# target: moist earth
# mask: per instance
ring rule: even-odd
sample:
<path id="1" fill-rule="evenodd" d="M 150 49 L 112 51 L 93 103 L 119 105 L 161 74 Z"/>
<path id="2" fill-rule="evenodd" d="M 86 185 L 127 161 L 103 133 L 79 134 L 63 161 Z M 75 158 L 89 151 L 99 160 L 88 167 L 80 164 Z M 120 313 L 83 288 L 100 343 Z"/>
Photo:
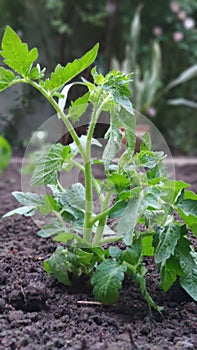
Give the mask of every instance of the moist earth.
<path id="1" fill-rule="evenodd" d="M 24 218 L 20 216 L 0 220 L 0 350 L 26 349 L 31 350 L 54 350 L 59 349 L 82 350 L 149 350 L 172 349 L 176 350 L 197 349 L 197 304 L 176 284 L 168 293 L 163 293 L 158 287 L 158 273 L 152 258 L 146 259 L 145 263 L 148 270 L 147 277 L 148 289 L 155 301 L 164 308 L 162 314 L 150 310 L 140 293 L 138 287 L 128 277 L 124 282 L 117 305 L 111 306 L 104 306 L 95 302 L 91 289 L 86 286 L 85 281 L 81 280 L 75 283 L 73 287 L 66 287 L 50 276 L 43 269 L 43 262 L 54 250 L 56 246 L 52 240 L 39 238 L 36 234 L 38 228 L 31 218 Z M 21 178 L 19 170 L 20 159 L 11 162 L 7 169 L 1 176 L 0 182 L 1 200 L 0 214 L 2 215 L 19 205 L 11 195 L 12 191 L 21 190 Z M 191 189 L 197 192 L 197 165 L 186 165 L 176 167 L 176 178 L 183 180 L 191 184 Z M 197 246 L 195 239 L 193 244 Z"/>

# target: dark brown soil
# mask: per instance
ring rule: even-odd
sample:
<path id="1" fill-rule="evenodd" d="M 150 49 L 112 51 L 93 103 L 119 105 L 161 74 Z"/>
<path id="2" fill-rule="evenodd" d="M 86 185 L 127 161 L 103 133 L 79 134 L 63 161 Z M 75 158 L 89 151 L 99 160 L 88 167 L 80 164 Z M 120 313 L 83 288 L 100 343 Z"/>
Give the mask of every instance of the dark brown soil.
<path id="1" fill-rule="evenodd" d="M 67 288 L 43 271 L 43 260 L 53 252 L 55 245 L 50 239 L 46 240 L 37 237 L 36 233 L 38 229 L 31 219 L 17 216 L 1 220 L 0 227 L 0 350 L 24 349 L 33 350 L 54 350 L 58 349 L 81 350 L 148 350 L 173 349 L 178 350 L 197 349 L 197 305 L 177 286 L 165 294 L 157 287 L 158 275 L 155 267 L 151 259 L 147 259 L 147 282 L 150 293 L 158 304 L 164 306 L 163 315 L 150 311 L 133 282 L 127 279 L 124 283 L 117 306 L 104 306 L 92 303 L 94 299 L 90 291 L 84 286 L 82 281 L 76 286 Z M 15 190 L 20 190 L 20 175 L 16 164 L 12 163 L 2 176 L 0 184 L 1 196 L 1 206 L 0 215 L 15 207 L 16 203 L 10 193 Z M 192 166 L 177 167 L 177 177 L 192 184 L 192 189 L 197 192 L 197 166 Z"/>

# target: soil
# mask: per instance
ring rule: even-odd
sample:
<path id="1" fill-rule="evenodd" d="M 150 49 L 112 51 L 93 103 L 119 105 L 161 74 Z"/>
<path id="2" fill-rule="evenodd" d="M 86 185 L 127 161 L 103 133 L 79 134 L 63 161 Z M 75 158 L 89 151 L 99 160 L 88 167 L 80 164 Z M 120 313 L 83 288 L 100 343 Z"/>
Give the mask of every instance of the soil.
<path id="1" fill-rule="evenodd" d="M 129 279 L 125 280 L 117 305 L 111 306 L 105 306 L 95 303 L 90 289 L 85 288 L 82 281 L 71 288 L 65 287 L 43 271 L 43 261 L 55 250 L 55 245 L 52 240 L 39 238 L 36 234 L 38 229 L 32 219 L 17 216 L 1 220 L 0 227 L 0 350 L 24 349 L 33 350 L 48 350 L 65 349 L 72 350 L 149 350 L 172 349 L 176 350 L 197 349 L 197 305 L 177 284 L 167 293 L 163 293 L 158 287 L 158 274 L 152 259 L 146 259 L 148 289 L 155 301 L 164 308 L 162 314 L 149 310 L 139 291 L 138 287 Z M 1 215 L 15 207 L 17 203 L 11 195 L 11 191 L 20 190 L 20 175 L 17 163 L 12 162 L 8 168 L 1 177 L 0 185 L 1 195 Z M 197 191 L 197 165 L 187 165 L 177 168 L 177 178 L 192 183 L 192 190 Z"/>

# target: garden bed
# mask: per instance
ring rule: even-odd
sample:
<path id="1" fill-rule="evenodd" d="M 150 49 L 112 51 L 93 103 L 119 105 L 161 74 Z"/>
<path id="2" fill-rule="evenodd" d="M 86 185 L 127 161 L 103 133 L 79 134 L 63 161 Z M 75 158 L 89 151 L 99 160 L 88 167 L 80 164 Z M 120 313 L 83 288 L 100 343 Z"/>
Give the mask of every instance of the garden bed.
<path id="1" fill-rule="evenodd" d="M 0 226 L 0 264 L 1 268 L 0 281 L 0 349 L 5 350 L 20 349 L 37 350 L 76 349 L 91 350 L 130 350 L 139 349 L 143 350 L 170 349 L 183 350 L 197 348 L 197 305 L 183 290 L 175 285 L 166 295 L 158 287 L 158 275 L 154 264 L 150 258 L 146 260 L 148 272 L 147 277 L 148 288 L 155 301 L 164 308 L 162 314 L 155 312 L 150 312 L 146 303 L 143 299 L 137 286 L 127 278 L 124 282 L 118 303 L 114 306 L 105 306 L 95 303 L 90 289 L 84 286 L 85 282 L 81 281 L 72 287 L 65 287 L 43 271 L 43 261 L 55 250 L 55 243 L 50 239 L 43 239 L 36 236 L 38 229 L 33 220 L 16 216 L 1 220 Z M 15 161 L 11 163 L 2 176 L 0 181 L 1 197 L 1 215 L 14 208 L 17 204 L 10 191 L 20 190 L 20 182 L 19 163 Z M 197 192 L 197 163 L 183 164 L 179 163 L 176 169 L 176 177 L 192 184 L 191 189 Z"/>

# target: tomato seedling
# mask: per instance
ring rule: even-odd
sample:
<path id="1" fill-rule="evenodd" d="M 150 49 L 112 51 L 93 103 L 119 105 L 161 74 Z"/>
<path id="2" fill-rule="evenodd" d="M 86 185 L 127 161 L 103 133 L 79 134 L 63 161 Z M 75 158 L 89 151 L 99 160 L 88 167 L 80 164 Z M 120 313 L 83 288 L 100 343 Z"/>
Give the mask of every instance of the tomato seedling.
<path id="1" fill-rule="evenodd" d="M 96 66 L 91 69 L 92 81 L 84 79 L 72 82 L 82 71 L 91 66 L 97 56 L 98 44 L 79 59 L 75 60 L 64 67 L 58 64 L 49 77 L 45 78 L 45 70 L 34 64 L 38 57 L 38 52 L 36 48 L 29 50 L 27 44 L 22 42 L 15 32 L 8 25 L 3 36 L 1 55 L 7 68 L 0 67 L 0 91 L 16 84 L 22 83 L 29 84 L 39 91 L 48 101 L 62 120 L 74 140 L 69 146 L 58 143 L 51 146 L 49 150 L 37 158 L 31 182 L 32 186 L 45 185 L 50 189 L 50 194 L 41 195 L 34 193 L 13 192 L 14 197 L 23 205 L 3 216 L 7 217 L 14 214 L 33 216 L 37 211 L 44 215 L 51 214 L 51 221 L 37 233 L 42 237 L 51 237 L 60 244 L 51 256 L 44 263 L 44 269 L 66 285 L 71 283 L 73 277 L 88 276 L 96 299 L 106 304 L 116 304 L 125 274 L 129 275 L 131 279 L 139 284 L 141 292 L 150 307 L 160 310 L 149 294 L 146 287 L 146 269 L 143 262 L 144 256 L 153 256 L 160 273 L 160 287 L 166 292 L 178 278 L 180 284 L 193 299 L 197 301 L 197 255 L 188 237 L 188 228 L 197 236 L 197 195 L 185 189 L 190 186 L 182 181 L 171 180 L 168 175 L 164 163 L 165 154 L 161 151 L 153 151 L 149 134 L 145 133 L 142 139 L 139 152 L 135 152 L 136 137 L 135 132 L 136 125 L 135 114 L 131 103 L 129 85 L 131 76 L 114 70 L 105 75 L 97 73 Z M 110 123 L 106 136 L 107 142 L 101 159 L 92 159 L 91 151 L 93 146 L 101 146 L 93 136 L 95 127 L 102 112 L 109 113 Z M 64 189 L 58 176 L 60 172 L 68 172 L 73 167 L 78 167 L 84 174 L 85 184 L 76 183 Z M 87 135 L 79 137 L 75 131 L 73 123 L 78 122 L 90 104 L 92 109 Z M 71 103 L 67 111 L 65 109 L 69 89 L 79 83 L 86 87 L 86 93 Z M 117 165 L 113 165 L 113 159 L 121 147 L 122 140 L 121 127 L 125 129 L 126 145 Z M 92 168 L 95 163 L 105 168 L 105 180 L 100 180 L 93 176 Z M 95 212 L 93 200 L 93 190 L 96 194 L 99 202 L 99 211 Z M 108 226 L 108 218 L 116 222 L 113 229 Z M 174 213 L 179 213 L 182 223 L 174 218 Z M 78 161 L 77 155 L 81 155 L 83 162 Z M 143 225 L 143 230 L 139 230 L 139 225 Z M 123 242 L 119 246 L 115 242 Z"/>

